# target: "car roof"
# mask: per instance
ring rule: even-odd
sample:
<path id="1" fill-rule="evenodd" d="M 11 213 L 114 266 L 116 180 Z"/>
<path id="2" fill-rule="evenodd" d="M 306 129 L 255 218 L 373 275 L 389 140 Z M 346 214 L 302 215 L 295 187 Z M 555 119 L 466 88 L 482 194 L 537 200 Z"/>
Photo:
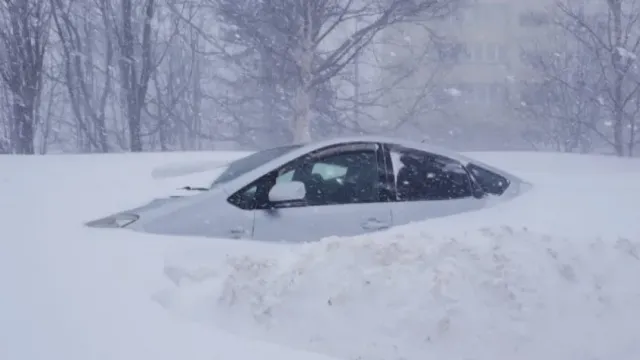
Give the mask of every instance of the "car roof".
<path id="1" fill-rule="evenodd" d="M 383 136 L 361 135 L 349 136 L 339 137 L 305 143 L 298 143 L 300 146 L 257 167 L 247 172 L 228 182 L 221 184 L 218 189 L 229 194 L 233 193 L 254 180 L 275 168 L 283 165 L 303 155 L 329 146 L 352 143 L 362 142 L 388 144 L 420 150 L 443 156 L 459 161 L 465 165 L 472 160 L 458 153 L 435 146 L 415 141 Z M 211 192 L 205 192 L 190 197 L 184 203 L 196 202 L 214 195 L 215 191 Z M 286 146 L 271 148 L 272 149 L 286 147 Z"/>
<path id="2" fill-rule="evenodd" d="M 357 135 L 353 136 L 345 136 L 299 144 L 302 146 L 291 152 L 271 161 L 264 165 L 268 166 L 278 162 L 283 158 L 292 158 L 297 157 L 303 154 L 329 146 L 349 143 L 360 142 L 380 143 L 415 149 L 442 156 L 455 160 L 466 166 L 471 163 L 481 166 L 491 171 L 507 176 L 509 179 L 521 182 L 522 180 L 509 173 L 478 160 L 463 155 L 459 153 L 442 147 L 418 141 L 386 136 L 368 135 Z"/>
<path id="3" fill-rule="evenodd" d="M 420 150 L 447 157 L 458 161 L 465 165 L 472 161 L 462 155 L 445 149 L 420 142 L 381 136 L 350 136 L 348 137 L 341 137 L 299 144 L 300 146 L 257 167 L 221 185 L 227 191 L 235 192 L 241 187 L 270 171 L 308 153 L 335 145 L 363 142 L 388 144 L 393 145 Z"/>
<path id="4" fill-rule="evenodd" d="M 366 142 L 390 144 L 424 151 L 447 157 L 465 163 L 470 161 L 470 159 L 456 152 L 437 146 L 426 143 L 398 138 L 384 136 L 368 135 L 357 135 L 355 136 L 338 137 L 324 140 L 315 141 L 307 143 L 301 144 L 303 146 L 299 150 L 307 152 L 333 145 L 336 145 L 353 142 Z"/>

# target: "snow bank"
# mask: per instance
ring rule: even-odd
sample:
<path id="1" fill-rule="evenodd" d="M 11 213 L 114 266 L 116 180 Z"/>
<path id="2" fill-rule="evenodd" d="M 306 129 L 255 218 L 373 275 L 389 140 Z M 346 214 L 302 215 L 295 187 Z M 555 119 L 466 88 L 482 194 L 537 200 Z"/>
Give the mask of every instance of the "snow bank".
<path id="1" fill-rule="evenodd" d="M 541 173 L 549 175 L 602 175 L 640 173 L 640 160 L 636 158 L 621 158 L 613 156 L 599 155 L 589 155 L 566 153 L 542 152 L 488 152 L 474 152 L 464 153 L 469 157 L 483 161 L 496 167 L 506 169 L 515 173 Z"/>
<path id="2" fill-rule="evenodd" d="M 640 242 L 631 239 L 579 238 L 558 238 L 521 229 L 504 227 L 436 237 L 426 232 L 404 235 L 332 239 L 291 249 L 278 257 L 229 257 L 221 265 L 182 274 L 175 288 L 162 293 L 162 305 L 201 322 L 206 321 L 233 331 L 346 359 L 417 359 L 432 358 L 455 359 L 637 359 L 640 352 L 640 281 Z"/>
<path id="3" fill-rule="evenodd" d="M 484 154 L 483 160 L 512 171 L 537 185 L 527 196 L 490 210 L 396 228 L 373 236 L 331 240 L 296 247 L 240 241 L 150 236 L 132 232 L 81 228 L 84 222 L 144 203 L 179 185 L 191 185 L 176 162 L 209 164 L 219 160 L 210 153 L 169 153 L 30 157 L 0 156 L 0 246 L 0 282 L 3 286 L 0 308 L 0 359 L 155 359 L 323 359 L 320 355 L 291 351 L 287 347 L 308 349 L 346 359 L 457 359 L 634 360 L 640 358 L 640 331 L 638 245 L 639 163 L 608 158 L 557 156 L 550 154 Z M 153 179 L 153 170 L 162 168 L 174 170 L 171 178 Z M 248 337 L 278 342 L 282 347 L 229 335 L 220 328 Z M 203 166 L 184 166 L 182 170 L 203 170 Z M 210 173 L 197 173 L 206 181 Z"/>
<path id="4" fill-rule="evenodd" d="M 219 152 L 215 153 L 210 156 L 213 159 L 208 159 L 205 161 L 186 161 L 170 163 L 154 168 L 151 174 L 153 178 L 160 179 L 210 171 L 223 166 L 229 162 L 251 154 L 250 152 L 238 152 Z"/>
<path id="5" fill-rule="evenodd" d="M 0 308 L 0 360 L 45 360 L 54 359 L 77 360 L 174 360 L 179 359 L 202 360 L 235 360 L 269 358 L 285 360 L 329 360 L 326 356 L 290 350 L 281 346 L 234 336 L 216 328 L 192 323 L 167 312 L 150 295 L 169 282 L 161 273 L 166 248 L 195 247 L 201 240 L 193 239 L 150 236 L 132 232 L 88 229 L 82 226 L 85 221 L 138 205 L 160 196 L 167 183 L 151 179 L 151 170 L 168 162 L 208 160 L 213 156 L 209 153 L 172 153 L 166 154 L 65 155 L 61 156 L 0 156 Z"/>
<path id="6" fill-rule="evenodd" d="M 352 238 L 331 238 L 318 243 L 295 246 L 279 246 L 278 253 L 242 255 L 217 248 L 197 248 L 189 254 L 169 255 L 165 265 L 165 275 L 173 284 L 156 295 L 156 300 L 169 310 L 202 323 L 212 324 L 233 332 L 346 359 L 376 360 L 459 359 L 487 360 L 504 359 L 534 360 L 601 359 L 634 360 L 640 358 L 640 239 L 639 202 L 640 162 L 616 158 L 543 154 L 484 154 L 477 154 L 480 159 L 513 172 L 534 184 L 534 189 L 518 199 L 485 210 L 398 227 L 377 234 Z"/>

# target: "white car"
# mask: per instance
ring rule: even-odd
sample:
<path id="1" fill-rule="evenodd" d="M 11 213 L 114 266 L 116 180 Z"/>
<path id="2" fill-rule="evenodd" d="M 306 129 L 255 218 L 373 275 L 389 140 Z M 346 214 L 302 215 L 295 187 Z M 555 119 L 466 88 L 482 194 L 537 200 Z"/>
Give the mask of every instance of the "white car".
<path id="1" fill-rule="evenodd" d="M 457 154 L 421 143 L 380 137 L 350 137 L 297 145 L 284 146 L 257 152 L 230 163 L 209 188 L 202 189 L 194 196 L 168 198 L 154 201 L 142 207 L 122 212 L 87 224 L 93 227 L 120 227 L 148 233 L 219 238 L 239 238 L 272 241 L 302 242 L 319 240 L 331 236 L 350 236 L 377 231 L 398 225 L 480 209 L 488 205 L 490 199 L 506 200 L 518 195 L 530 186 L 515 176 Z"/>

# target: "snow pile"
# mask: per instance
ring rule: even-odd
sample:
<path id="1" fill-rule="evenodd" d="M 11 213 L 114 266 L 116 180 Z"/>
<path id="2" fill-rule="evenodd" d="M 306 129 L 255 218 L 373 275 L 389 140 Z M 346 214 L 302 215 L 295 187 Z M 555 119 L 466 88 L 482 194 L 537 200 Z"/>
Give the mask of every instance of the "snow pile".
<path id="1" fill-rule="evenodd" d="M 160 179 L 210 171 L 220 168 L 232 161 L 251 154 L 250 152 L 244 152 L 238 151 L 236 152 L 223 152 L 209 153 L 212 159 L 208 159 L 205 161 L 188 161 L 176 162 L 162 165 L 153 169 L 151 174 L 153 178 Z"/>
<path id="2" fill-rule="evenodd" d="M 453 359 L 476 360 L 514 359 L 523 360 L 611 359 L 634 360 L 640 358 L 640 228 L 638 218 L 640 162 L 602 157 L 529 154 L 485 153 L 479 157 L 534 183 L 534 188 L 525 195 L 490 209 L 398 227 L 380 233 L 352 238 L 333 238 L 314 244 L 279 246 L 277 251 L 267 253 L 265 244 L 257 243 L 251 255 L 232 252 L 218 243 L 166 259 L 165 275 L 173 284 L 154 298 L 172 312 L 240 334 L 345 359 L 376 360 Z M 237 247 L 246 247 L 246 242 L 238 242 Z"/>
<path id="3" fill-rule="evenodd" d="M 143 204 L 194 181 L 212 182 L 210 165 L 225 161 L 227 154 L 197 153 L 129 154 L 30 157 L 0 156 L 0 221 L 0 281 L 4 285 L 0 311 L 0 359 L 155 359 L 320 359 L 324 357 L 230 335 L 218 329 L 349 359 L 455 359 L 635 360 L 640 358 L 639 267 L 638 262 L 640 161 L 550 154 L 476 154 L 487 161 L 535 183 L 535 188 L 526 196 L 489 210 L 401 227 L 371 236 L 326 241 L 300 246 L 231 240 L 164 237 L 120 230 L 98 230 L 81 227 L 84 222 Z M 173 315 L 175 311 L 201 324 Z"/>
<path id="4" fill-rule="evenodd" d="M 640 282 L 640 242 L 631 239 L 579 238 L 555 238 L 527 230 L 504 227 L 434 237 L 426 232 L 404 235 L 332 239 L 291 249 L 288 255 L 279 258 L 229 257 L 225 264 L 204 273 L 202 266 L 197 275 L 184 273 L 173 292 L 165 293 L 163 301 L 165 306 L 201 321 L 205 320 L 233 331 L 346 359 L 414 359 L 435 358 L 458 359 L 636 359 L 640 353 Z"/>
<path id="5" fill-rule="evenodd" d="M 291 350 L 277 345 L 237 337 L 213 327 L 196 324 L 174 316 L 158 305 L 151 297 L 152 293 L 169 282 L 161 272 L 166 248 L 192 248 L 202 240 L 196 239 L 149 236 L 133 232 L 89 229 L 82 226 L 85 221 L 145 203 L 157 196 L 164 196 L 161 190 L 169 184 L 151 178 L 152 169 L 170 162 L 215 160 L 216 153 L 193 153 L 32 156 L 0 156 L 0 282 L 2 286 L 0 298 L 0 359 L 5 360 L 141 360 L 145 359 L 162 360 L 237 360 L 266 358 L 284 360 L 330 360 L 324 356 Z"/>

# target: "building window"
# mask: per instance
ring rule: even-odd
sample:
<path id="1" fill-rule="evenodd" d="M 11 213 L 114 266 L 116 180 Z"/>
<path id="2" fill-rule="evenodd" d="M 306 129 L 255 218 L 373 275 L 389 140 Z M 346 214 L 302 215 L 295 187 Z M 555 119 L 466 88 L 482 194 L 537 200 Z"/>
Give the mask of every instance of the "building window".
<path id="1" fill-rule="evenodd" d="M 493 104 L 498 104 L 505 101 L 507 98 L 507 89 L 505 85 L 503 84 L 498 83 L 494 83 L 489 85 L 489 102 Z"/>
<path id="2" fill-rule="evenodd" d="M 510 9 L 509 5 L 505 1 L 500 3 L 476 3 L 472 8 L 470 12 L 470 17 L 473 17 L 476 22 L 481 23 L 489 23 L 503 25 L 508 25 L 510 17 Z"/>
<path id="3" fill-rule="evenodd" d="M 485 53 L 484 50 L 484 44 L 474 44 L 471 48 L 471 59 L 469 60 L 476 62 L 483 62 Z"/>
<path id="4" fill-rule="evenodd" d="M 497 62 L 498 60 L 498 54 L 497 45 L 492 43 L 486 43 L 484 47 L 484 53 L 485 57 L 484 60 L 488 62 Z"/>
<path id="5" fill-rule="evenodd" d="M 549 14 L 545 12 L 539 11 L 531 11 L 527 12 L 524 12 L 519 15 L 519 22 L 520 26 L 527 27 L 538 27 L 548 25 L 551 21 Z"/>
<path id="6" fill-rule="evenodd" d="M 505 63 L 509 61 L 508 48 L 505 44 L 487 43 L 482 43 L 480 44 L 473 44 L 467 47 L 467 51 L 463 54 L 466 60 L 479 63 Z"/>
<path id="7" fill-rule="evenodd" d="M 467 17 L 467 12 L 463 9 L 461 9 L 456 11 L 448 16 L 447 15 L 447 20 L 451 25 L 456 26 L 457 26 L 464 23 Z"/>
<path id="8" fill-rule="evenodd" d="M 507 87 L 502 83 L 465 83 L 454 86 L 459 93 L 459 96 L 462 101 L 469 104 L 492 105 L 498 105 L 503 104 L 506 99 L 507 93 Z"/>
<path id="9" fill-rule="evenodd" d="M 443 45 L 439 52 L 440 60 L 447 62 L 455 62 L 459 61 L 464 58 L 467 51 L 465 45 L 460 43 L 452 43 Z"/>
<path id="10" fill-rule="evenodd" d="M 488 84 L 479 83 L 474 85 L 474 100 L 479 104 L 484 104 L 488 105 L 491 104 L 491 98 L 490 85 Z"/>
<path id="11" fill-rule="evenodd" d="M 508 63 L 509 61 L 509 53 L 508 48 L 506 45 L 500 44 L 497 47 L 497 57 L 498 57 L 497 61 L 503 63 Z"/>

